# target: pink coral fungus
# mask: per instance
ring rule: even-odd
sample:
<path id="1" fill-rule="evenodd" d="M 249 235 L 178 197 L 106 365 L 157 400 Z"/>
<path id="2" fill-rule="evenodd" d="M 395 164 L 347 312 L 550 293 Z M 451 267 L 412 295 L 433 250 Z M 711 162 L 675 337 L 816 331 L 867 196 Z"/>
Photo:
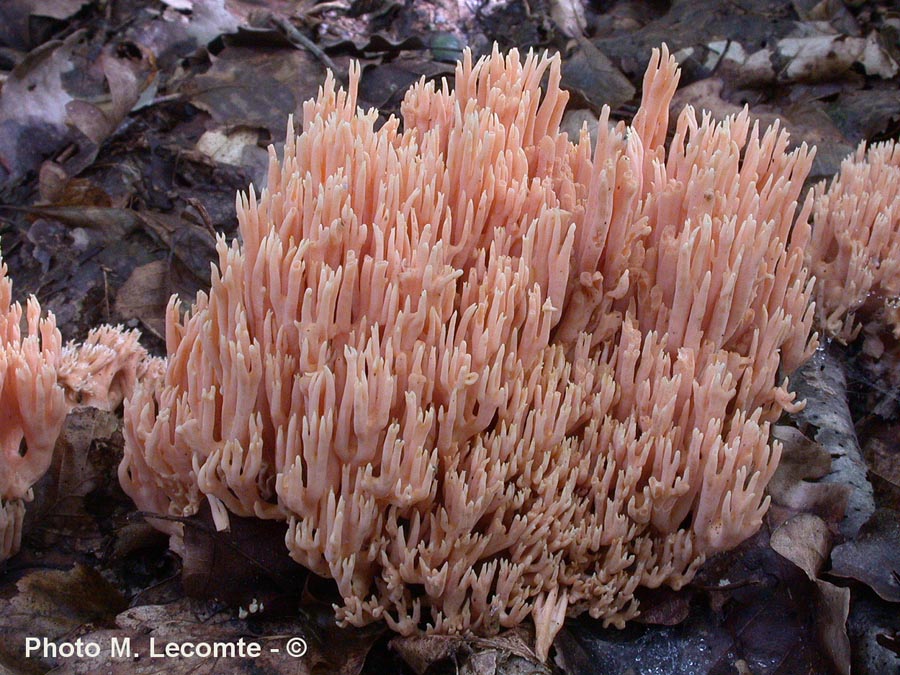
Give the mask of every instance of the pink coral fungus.
<path id="1" fill-rule="evenodd" d="M 636 588 L 686 584 L 706 555 L 734 546 L 757 530 L 769 501 L 763 494 L 781 451 L 769 438 L 769 423 L 796 403 L 782 379 L 812 352 L 810 288 L 803 252 L 809 242 L 808 207 L 798 212 L 798 199 L 812 159 L 805 146 L 788 153 L 787 135 L 776 127 L 761 133 L 744 112 L 719 124 L 684 110 L 667 152 L 668 107 L 679 75 L 666 49 L 654 53 L 644 81 L 644 99 L 631 127 L 610 125 L 605 110 L 594 150 L 585 130 L 574 142 L 558 129 L 566 101 L 557 57 L 497 53 L 473 63 L 468 53 L 456 69 L 455 88 L 420 82 L 405 96 L 401 121 L 356 109 L 358 70 L 351 71 L 349 91 L 337 90 L 330 75 L 316 100 L 306 103 L 302 133 L 289 132 L 282 162 L 272 152 L 267 190 L 238 197 L 241 243 L 221 242 L 211 288 L 183 318 L 173 302 L 167 321 L 168 369 L 161 384 L 140 387 L 125 409 L 126 454 L 119 473 L 124 487 L 144 511 L 191 516 L 206 499 L 219 527 L 227 527 L 229 514 L 287 521 L 287 547 L 295 561 L 336 582 L 343 599 L 337 618 L 355 626 L 382 619 L 397 631 L 487 632 L 532 618 L 543 657 L 566 615 L 586 611 L 618 627 L 637 614 Z M 155 520 L 180 546 L 181 524 Z"/>
<path id="2" fill-rule="evenodd" d="M 147 352 L 138 342 L 140 335 L 137 330 L 125 330 L 120 326 L 103 325 L 90 331 L 84 343 L 71 343 L 64 349 L 58 371 L 59 384 L 65 389 L 67 401 L 70 407 L 87 406 L 109 411 L 114 410 L 132 393 L 138 381 L 146 381 L 148 386 L 152 386 L 152 381 L 162 378 L 165 368 L 165 359 L 149 357 Z"/>
<path id="3" fill-rule="evenodd" d="M 0 262 L 0 447 L 0 562 L 18 552 L 21 540 L 25 503 L 32 499 L 32 487 L 44 474 L 50 466 L 56 442 L 69 411 L 80 404 L 110 410 L 114 409 L 131 393 L 139 379 L 144 379 L 149 386 L 162 375 L 164 360 L 151 358 L 137 342 L 138 334 L 106 326 L 92 331 L 85 343 L 62 346 L 62 339 L 52 314 L 42 319 L 39 302 L 33 297 L 27 301 L 24 324 L 21 304 L 12 302 L 12 285 L 6 274 L 6 266 Z"/>
<path id="4" fill-rule="evenodd" d="M 900 143 L 884 142 L 868 147 L 863 142 L 854 154 L 844 160 L 839 173 L 828 186 L 823 182 L 816 187 L 814 213 L 815 235 L 808 250 L 808 263 L 817 280 L 815 296 L 818 322 L 826 334 L 845 342 L 857 336 L 864 322 L 888 328 L 900 339 Z M 869 342 L 880 340 L 873 334 Z"/>
<path id="5" fill-rule="evenodd" d="M 0 262 L 0 409 L 2 416 L 0 423 L 0 561 L 9 557 L 19 549 L 26 502 L 32 499 L 31 487 L 46 471 L 50 464 L 54 447 L 67 413 L 64 392 L 57 384 L 56 369 L 62 353 L 61 337 L 53 317 L 41 318 L 41 308 L 33 297 L 26 304 L 24 334 L 22 325 L 23 313 L 21 304 L 12 302 L 12 285 L 6 274 L 6 265 Z"/>

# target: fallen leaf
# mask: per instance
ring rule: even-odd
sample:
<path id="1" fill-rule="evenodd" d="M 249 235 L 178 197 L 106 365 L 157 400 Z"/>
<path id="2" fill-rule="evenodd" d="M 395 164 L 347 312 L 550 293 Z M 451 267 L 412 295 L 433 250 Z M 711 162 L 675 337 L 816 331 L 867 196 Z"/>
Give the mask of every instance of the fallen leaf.
<path id="1" fill-rule="evenodd" d="M 230 516 L 228 530 L 216 531 L 208 505 L 204 502 L 200 514 L 184 521 L 184 539 L 182 583 L 189 596 L 223 601 L 232 607 L 246 608 L 255 603 L 260 611 L 284 611 L 286 607 L 295 608 L 308 571 L 291 559 L 283 544 L 287 525 L 282 522 Z M 222 579 L 229 579 L 227 584 L 222 584 Z"/>
<path id="2" fill-rule="evenodd" d="M 101 672 L 111 675 L 157 675 L 162 672 L 177 675 L 211 675 L 224 672 L 234 675 L 251 675 L 262 672 L 274 675 L 312 675 L 318 656 L 309 646 L 301 656 L 290 656 L 287 652 L 288 640 L 306 640 L 305 627 L 299 622 L 291 627 L 292 633 L 270 633 L 252 630 L 246 622 L 236 619 L 230 612 L 211 609 L 196 602 L 183 600 L 166 605 L 144 605 L 127 610 L 116 618 L 117 628 L 88 631 L 81 635 L 82 642 L 98 644 L 99 653 L 91 657 L 75 657 L 66 659 L 64 672 L 70 675 L 90 675 Z M 202 648 L 210 650 L 208 654 L 201 652 Z"/>
<path id="3" fill-rule="evenodd" d="M 891 602 L 900 602 L 900 518 L 900 513 L 887 509 L 878 509 L 863 526 L 855 539 L 835 547 L 831 555 L 831 574 L 838 577 L 855 579 L 867 585 L 882 598 Z"/>
<path id="4" fill-rule="evenodd" d="M 839 587 L 822 580 L 816 580 L 817 597 L 816 601 L 817 613 L 817 624 L 819 632 L 820 642 L 827 652 L 837 672 L 843 675 L 850 675 L 851 669 L 851 647 L 847 631 L 847 621 L 849 616 L 851 596 L 850 589 Z"/>
<path id="5" fill-rule="evenodd" d="M 120 421 L 115 414 L 92 408 L 77 408 L 68 415 L 55 447 L 51 468 L 34 488 L 35 500 L 28 508 L 26 519 L 29 532 L 27 541 L 29 549 L 43 552 L 43 564 L 72 564 L 77 554 L 92 555 L 102 549 L 117 500 L 110 492 L 111 485 L 117 490 L 117 471 L 123 441 L 120 431 Z"/>
<path id="6" fill-rule="evenodd" d="M 222 0 L 204 0 L 193 3 L 190 11 L 181 11 L 171 6 L 160 12 L 150 8 L 140 10 L 131 18 L 124 38 L 144 46 L 154 54 L 161 68 L 173 69 L 177 60 L 205 46 L 221 35 L 236 32 L 240 24 L 242 11 L 237 2 Z"/>
<path id="7" fill-rule="evenodd" d="M 138 319 L 146 329 L 162 339 L 165 335 L 166 308 L 169 300 L 168 283 L 169 265 L 167 261 L 159 260 L 135 268 L 131 275 L 119 289 L 114 306 L 115 312 L 125 320 Z"/>
<path id="8" fill-rule="evenodd" d="M 50 42 L 33 51 L 12 72 L 3 86 L 3 95 L 0 99 L 0 188 L 10 188 L 36 170 L 45 159 L 56 156 L 69 146 L 75 148 L 61 164 L 70 177 L 92 162 L 100 143 L 115 130 L 157 73 L 152 55 L 137 44 L 125 42 L 103 45 L 97 54 L 97 46 L 85 30 L 72 32 L 63 42 Z"/>
<path id="9" fill-rule="evenodd" d="M 892 134 L 896 135 L 897 124 L 900 123 L 900 98 L 897 94 L 897 88 L 895 82 L 889 82 L 879 87 L 875 86 L 857 91 L 842 92 L 833 102 L 827 104 L 826 109 L 836 124 L 849 139 L 884 137 Z"/>
<path id="10" fill-rule="evenodd" d="M 246 127 L 240 127 L 228 130 L 223 128 L 206 131 L 198 140 L 196 148 L 214 161 L 239 166 L 244 166 L 259 161 L 255 158 L 261 155 L 267 164 L 268 158 L 267 152 L 259 144 L 259 130 Z"/>
<path id="11" fill-rule="evenodd" d="M 7 599 L 0 599 L 0 661 L 21 672 L 44 672 L 62 664 L 62 660 L 33 653 L 26 658 L 26 638 L 46 639 L 50 642 L 68 638 L 73 631 L 86 624 L 112 626 L 117 613 L 125 608 L 124 598 L 96 571 L 80 564 L 66 570 L 34 570 L 22 577 L 16 584 L 16 592 Z"/>
<path id="12" fill-rule="evenodd" d="M 399 653 L 408 666 L 418 675 L 423 675 L 434 664 L 454 656 L 461 648 L 459 638 L 451 636 L 410 636 L 408 637 L 397 637 L 391 640 L 391 648 Z"/>
<path id="13" fill-rule="evenodd" d="M 800 513 L 779 526 L 771 535 L 770 544 L 775 551 L 792 562 L 805 572 L 811 581 L 817 579 L 829 558 L 832 537 L 827 525 L 822 519 L 812 514 Z"/>
<path id="14" fill-rule="evenodd" d="M 571 38 L 580 37 L 584 35 L 586 27 L 586 20 L 584 8 L 580 0 L 550 0 L 550 4 L 549 13 L 552 20 L 557 25 L 564 35 Z"/>
<path id="15" fill-rule="evenodd" d="M 671 626 L 677 625 L 688 618 L 691 607 L 691 601 L 694 595 L 693 591 L 689 587 L 678 592 L 663 586 L 657 589 L 639 589 L 640 613 L 635 621 L 644 624 Z"/>
<path id="16" fill-rule="evenodd" d="M 900 69 L 897 62 L 879 43 L 877 34 L 873 32 L 865 38 L 858 38 L 845 35 L 828 34 L 799 37 L 785 37 L 778 41 L 777 48 L 779 55 L 788 61 L 781 69 L 782 77 L 792 81 L 809 81 L 839 79 L 855 65 L 861 66 L 867 74 L 887 79 L 894 77 Z"/>
<path id="17" fill-rule="evenodd" d="M 394 110 L 399 111 L 399 106 L 408 89 L 423 77 L 429 79 L 452 74 L 455 70 L 449 64 L 415 58 L 401 58 L 388 63 L 366 67 L 363 71 L 359 87 L 359 94 L 362 99 L 384 112 Z"/>
<path id="18" fill-rule="evenodd" d="M 271 138 L 283 138 L 288 115 L 292 114 L 302 120 L 302 103 L 315 95 L 324 75 L 324 68 L 308 53 L 292 47 L 259 49 L 242 46 L 230 46 L 219 52 L 206 72 L 186 79 L 178 86 L 178 92 L 194 105 L 208 112 L 217 123 L 226 127 L 261 127 L 267 129 Z"/>
<path id="19" fill-rule="evenodd" d="M 504 632 L 492 638 L 484 638 L 453 635 L 417 635 L 406 637 L 394 637 L 389 645 L 417 675 L 423 675 L 445 661 L 454 661 L 456 673 L 469 675 L 500 675 L 507 674 L 550 675 L 550 670 L 538 660 L 528 643 L 533 640 L 533 636 L 526 634 L 522 628 Z"/>
<path id="20" fill-rule="evenodd" d="M 4 0 L 0 5 L 0 44 L 8 46 L 22 51 L 27 51 L 37 46 L 38 35 L 32 34 L 32 18 L 44 17 L 60 20 L 69 19 L 91 0 Z"/>

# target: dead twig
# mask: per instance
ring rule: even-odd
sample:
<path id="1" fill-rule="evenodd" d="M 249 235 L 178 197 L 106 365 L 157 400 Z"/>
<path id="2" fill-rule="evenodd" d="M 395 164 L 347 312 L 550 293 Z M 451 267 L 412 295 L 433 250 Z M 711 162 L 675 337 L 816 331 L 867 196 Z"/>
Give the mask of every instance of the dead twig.
<path id="1" fill-rule="evenodd" d="M 325 52 L 302 33 L 292 24 L 285 18 L 274 14 L 269 16 L 269 22 L 283 33 L 287 39 L 296 46 L 307 50 L 323 63 L 325 66 L 333 72 L 335 77 L 346 85 L 348 81 L 348 73 L 337 65 Z"/>

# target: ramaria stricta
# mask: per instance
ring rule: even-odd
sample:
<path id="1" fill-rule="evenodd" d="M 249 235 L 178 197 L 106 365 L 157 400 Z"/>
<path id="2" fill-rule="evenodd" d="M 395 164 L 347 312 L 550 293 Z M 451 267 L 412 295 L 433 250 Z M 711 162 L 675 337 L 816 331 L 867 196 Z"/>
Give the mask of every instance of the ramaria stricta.
<path id="1" fill-rule="evenodd" d="M 644 80 L 643 100 L 631 126 L 610 124 L 605 110 L 594 149 L 585 130 L 573 143 L 559 128 L 568 95 L 560 89 L 560 58 L 512 53 L 458 63 L 454 88 L 421 82 L 406 95 L 400 120 L 357 109 L 358 68 L 343 92 L 329 75 L 316 100 L 304 104 L 302 133 L 289 129 L 282 162 L 272 152 L 267 189 L 238 197 L 240 242 L 220 242 L 211 287 L 182 318 L 177 304 L 170 304 L 167 325 L 168 368 L 162 381 L 139 386 L 125 411 L 126 451 L 119 478 L 143 511 L 187 517 L 208 501 L 218 527 L 227 528 L 230 514 L 286 521 L 289 555 L 315 573 L 335 580 L 343 600 L 336 617 L 357 626 L 381 619 L 398 632 L 487 632 L 533 619 L 538 653 L 544 657 L 565 616 L 586 612 L 618 627 L 638 613 L 637 587 L 684 586 L 708 555 L 734 546 L 756 531 L 769 503 L 763 492 L 779 459 L 780 446 L 770 440 L 769 423 L 796 405 L 785 378 L 814 350 L 812 288 L 803 254 L 810 240 L 809 199 L 797 206 L 813 155 L 804 146 L 789 152 L 787 134 L 776 126 L 761 132 L 745 112 L 719 123 L 683 109 L 667 150 L 668 108 L 679 70 L 665 48 L 654 52 Z M 180 547 L 183 523 L 153 519 Z"/>

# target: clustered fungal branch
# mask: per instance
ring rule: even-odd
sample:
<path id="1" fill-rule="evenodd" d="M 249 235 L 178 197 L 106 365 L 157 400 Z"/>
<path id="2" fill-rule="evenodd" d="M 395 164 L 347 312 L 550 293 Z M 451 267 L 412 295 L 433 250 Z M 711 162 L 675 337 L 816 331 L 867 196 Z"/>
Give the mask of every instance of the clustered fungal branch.
<path id="1" fill-rule="evenodd" d="M 289 129 L 283 160 L 271 156 L 267 190 L 238 197 L 241 243 L 218 242 L 219 262 L 210 287 L 183 318 L 173 301 L 167 323 L 168 370 L 157 386 L 139 386 L 125 410 L 126 455 L 119 472 L 124 488 L 144 511 L 188 517 L 207 501 L 221 529 L 231 514 L 287 521 L 289 554 L 308 569 L 335 580 L 343 598 L 338 620 L 357 625 L 383 619 L 396 631 L 488 631 L 534 619 L 539 654 L 545 655 L 565 616 L 586 611 L 616 626 L 637 615 L 636 588 L 686 584 L 708 554 L 732 547 L 757 530 L 768 504 L 764 491 L 781 449 L 769 436 L 769 423 L 797 405 L 783 378 L 813 351 L 811 284 L 803 254 L 810 241 L 809 200 L 797 207 L 813 155 L 804 146 L 789 152 L 787 134 L 776 127 L 761 132 L 745 112 L 719 123 L 684 109 L 668 151 L 664 144 L 679 69 L 665 49 L 654 52 L 645 78 L 643 103 L 631 127 L 610 125 L 605 110 L 594 149 L 585 131 L 573 142 L 558 128 L 568 95 L 560 89 L 560 58 L 512 53 L 458 64 L 454 88 L 421 82 L 408 93 L 398 118 L 379 126 L 377 112 L 357 110 L 358 68 L 343 92 L 329 75 L 316 100 L 306 103 L 300 135 Z M 181 524 L 170 520 L 156 522 L 181 547 Z"/>
<path id="2" fill-rule="evenodd" d="M 149 386 L 165 371 L 165 360 L 150 357 L 138 341 L 138 332 L 104 326 L 91 331 L 84 343 L 64 345 L 52 313 L 42 319 L 40 304 L 33 296 L 27 301 L 24 313 L 21 304 L 12 301 L 12 284 L 6 273 L 6 265 L 0 262 L 0 409 L 2 416 L 0 427 L 0 562 L 19 551 L 26 503 L 33 498 L 32 488 L 50 467 L 56 442 L 69 411 L 76 407 L 88 405 L 105 410 L 115 410 L 131 393 L 139 379 Z"/>
<path id="3" fill-rule="evenodd" d="M 814 217 L 816 232 L 808 250 L 808 263 L 817 280 L 814 298 L 816 304 L 817 322 L 826 334 L 844 342 L 852 341 L 864 326 L 868 325 L 866 347 L 876 357 L 884 348 L 878 333 L 885 328 L 896 338 L 900 338 L 900 144 L 889 141 L 868 146 L 864 142 L 842 162 L 840 173 L 827 185 L 823 182 L 816 186 Z"/>

